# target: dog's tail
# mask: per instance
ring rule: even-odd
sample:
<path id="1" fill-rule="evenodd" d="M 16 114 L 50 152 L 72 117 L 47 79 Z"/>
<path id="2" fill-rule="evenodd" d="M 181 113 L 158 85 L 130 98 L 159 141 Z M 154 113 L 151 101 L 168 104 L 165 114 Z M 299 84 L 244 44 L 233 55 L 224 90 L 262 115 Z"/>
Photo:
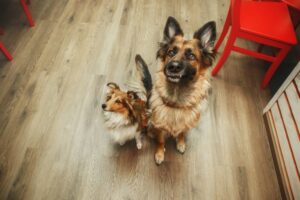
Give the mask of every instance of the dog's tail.
<path id="1" fill-rule="evenodd" d="M 135 58 L 136 66 L 137 71 L 139 71 L 140 77 L 142 81 L 147 93 L 150 93 L 152 89 L 152 78 L 149 69 L 147 65 L 143 59 L 138 53 Z"/>
<path id="2" fill-rule="evenodd" d="M 136 66 L 131 72 L 128 79 L 127 84 L 128 88 L 133 91 L 137 93 L 140 98 L 146 102 L 148 102 L 149 98 L 151 94 L 152 86 L 152 78 L 149 70 L 147 65 L 143 59 L 138 53 L 135 57 L 135 60 Z"/>

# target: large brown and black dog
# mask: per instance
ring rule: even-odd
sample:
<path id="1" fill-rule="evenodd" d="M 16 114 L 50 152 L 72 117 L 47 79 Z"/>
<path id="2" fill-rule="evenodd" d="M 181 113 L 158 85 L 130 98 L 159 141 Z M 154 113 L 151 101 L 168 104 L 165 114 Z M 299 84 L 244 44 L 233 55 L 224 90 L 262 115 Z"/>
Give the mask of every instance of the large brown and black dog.
<path id="1" fill-rule="evenodd" d="M 169 17 L 164 29 L 164 37 L 159 49 L 157 55 L 161 62 L 159 70 L 157 74 L 150 101 L 150 105 L 152 110 L 151 122 L 152 126 L 152 134 L 156 137 L 158 144 L 155 154 L 155 160 L 158 165 L 164 161 L 165 141 L 170 136 L 176 139 L 178 152 L 184 153 L 186 148 L 185 141 L 185 136 L 190 129 L 196 126 L 200 118 L 201 109 L 206 101 L 207 93 L 209 86 L 209 73 L 208 68 L 211 66 L 215 56 L 214 46 L 214 42 L 216 38 L 216 27 L 215 22 L 209 22 L 194 33 L 193 39 L 189 40 L 184 39 L 182 30 L 175 18 Z"/>

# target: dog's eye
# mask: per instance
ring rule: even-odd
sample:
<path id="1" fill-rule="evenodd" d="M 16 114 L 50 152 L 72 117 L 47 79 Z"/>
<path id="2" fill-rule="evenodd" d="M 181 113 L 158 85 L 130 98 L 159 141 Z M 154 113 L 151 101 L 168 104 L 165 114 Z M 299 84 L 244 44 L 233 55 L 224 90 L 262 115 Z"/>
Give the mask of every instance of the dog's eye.
<path id="1" fill-rule="evenodd" d="M 177 52 L 177 50 L 176 49 L 172 49 L 168 51 L 168 55 L 171 57 L 175 56 Z"/>
<path id="2" fill-rule="evenodd" d="M 109 101 L 111 98 L 111 96 L 107 96 L 106 99 L 106 101 Z"/>
<path id="3" fill-rule="evenodd" d="M 122 102 L 118 99 L 114 102 L 120 104 Z"/>
<path id="4" fill-rule="evenodd" d="M 195 60 L 196 58 L 194 54 L 190 54 L 187 56 L 189 60 Z"/>

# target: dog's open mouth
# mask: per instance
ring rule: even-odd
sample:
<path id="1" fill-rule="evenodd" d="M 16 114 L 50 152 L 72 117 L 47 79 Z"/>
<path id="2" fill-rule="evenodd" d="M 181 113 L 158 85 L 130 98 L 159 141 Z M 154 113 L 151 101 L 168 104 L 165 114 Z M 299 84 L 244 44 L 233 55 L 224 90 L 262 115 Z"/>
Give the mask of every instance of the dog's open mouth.
<path id="1" fill-rule="evenodd" d="M 175 83 L 178 83 L 180 81 L 181 77 L 182 76 L 167 76 L 168 81 Z"/>
<path id="2" fill-rule="evenodd" d="M 183 76 L 183 74 L 181 73 L 175 74 L 166 72 L 166 74 L 165 74 L 168 81 L 169 81 L 173 83 L 178 83 L 181 79 Z"/>

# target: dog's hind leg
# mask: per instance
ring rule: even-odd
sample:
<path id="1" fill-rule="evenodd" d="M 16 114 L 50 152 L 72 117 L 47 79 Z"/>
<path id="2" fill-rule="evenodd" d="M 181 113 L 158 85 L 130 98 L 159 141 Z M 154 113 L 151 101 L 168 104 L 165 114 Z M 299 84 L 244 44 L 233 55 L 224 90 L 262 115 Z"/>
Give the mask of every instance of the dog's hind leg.
<path id="1" fill-rule="evenodd" d="M 155 156 L 155 160 L 158 165 L 162 163 L 164 161 L 165 145 L 165 136 L 163 132 L 158 130 L 160 132 L 156 133 L 156 137 L 157 141 L 158 142 L 156 151 Z"/>
<path id="2" fill-rule="evenodd" d="M 186 149 L 185 138 L 186 133 L 180 133 L 176 139 L 176 146 L 178 151 L 183 154 L 184 153 Z"/>
<path id="3" fill-rule="evenodd" d="M 142 137 L 141 132 L 137 132 L 135 137 L 137 149 L 140 150 L 142 147 Z"/>

